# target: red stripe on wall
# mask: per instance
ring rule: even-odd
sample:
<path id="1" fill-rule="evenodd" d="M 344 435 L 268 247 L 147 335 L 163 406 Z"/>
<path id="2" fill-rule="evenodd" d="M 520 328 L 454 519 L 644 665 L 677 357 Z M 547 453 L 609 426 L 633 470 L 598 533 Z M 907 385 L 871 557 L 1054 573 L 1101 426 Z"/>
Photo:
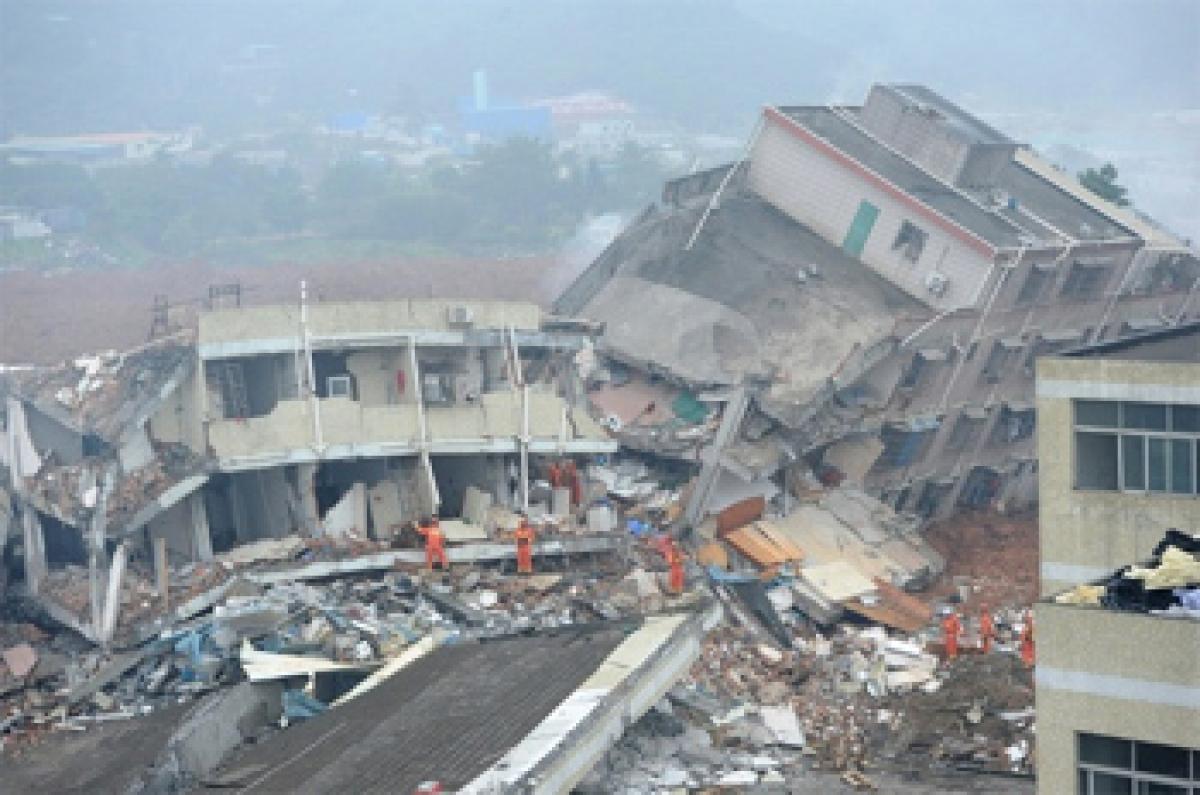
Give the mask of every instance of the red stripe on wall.
<path id="1" fill-rule="evenodd" d="M 769 120 L 777 122 L 792 135 L 802 140 L 829 158 L 849 169 L 894 198 L 900 201 L 942 229 L 990 259 L 995 257 L 996 249 L 987 241 L 913 197 L 894 184 L 885 179 L 830 143 L 774 107 L 767 106 L 763 113 Z"/>

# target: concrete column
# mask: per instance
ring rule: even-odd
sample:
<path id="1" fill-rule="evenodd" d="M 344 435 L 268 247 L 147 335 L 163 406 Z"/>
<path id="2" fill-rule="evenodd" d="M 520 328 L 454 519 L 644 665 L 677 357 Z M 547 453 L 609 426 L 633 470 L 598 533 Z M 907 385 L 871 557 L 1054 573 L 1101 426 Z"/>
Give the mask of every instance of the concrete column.
<path id="1" fill-rule="evenodd" d="M 36 595 L 47 570 L 47 565 L 45 553 L 44 533 L 35 511 L 27 506 L 22 509 L 24 552 L 24 562 L 26 586 L 31 594 Z"/>
<path id="2" fill-rule="evenodd" d="M 111 564 L 107 586 L 107 595 L 105 600 L 104 611 L 100 632 L 97 639 L 101 644 L 107 644 L 112 638 L 115 632 L 121 604 L 121 588 L 126 562 L 126 547 L 125 542 L 121 542 L 117 547 Z"/>
<path id="3" fill-rule="evenodd" d="M 529 509 L 529 451 L 530 435 L 529 412 L 529 396 L 528 387 L 523 385 L 521 389 L 522 417 L 522 434 L 519 441 L 520 453 L 520 510 L 526 513 Z"/>
<path id="4" fill-rule="evenodd" d="M 188 498 L 193 535 L 193 542 L 192 549 L 194 558 L 201 561 L 207 561 L 213 559 L 213 553 L 210 529 L 202 491 L 195 491 Z"/>
<path id="5" fill-rule="evenodd" d="M 317 464 L 300 464 L 296 466 L 298 495 L 304 534 L 314 535 L 320 518 L 316 496 L 315 480 L 318 468 Z"/>
<path id="6" fill-rule="evenodd" d="M 170 572 L 168 559 L 166 538 L 160 536 L 153 539 L 153 546 L 156 583 L 156 588 L 159 594 L 164 612 L 169 610 L 169 578 Z"/>

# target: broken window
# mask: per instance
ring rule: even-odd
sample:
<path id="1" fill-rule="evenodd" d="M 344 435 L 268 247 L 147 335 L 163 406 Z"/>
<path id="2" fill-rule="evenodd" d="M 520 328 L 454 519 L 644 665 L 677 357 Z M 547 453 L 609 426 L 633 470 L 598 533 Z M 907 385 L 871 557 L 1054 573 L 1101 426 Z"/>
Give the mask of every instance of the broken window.
<path id="1" fill-rule="evenodd" d="M 928 238 L 927 233 L 908 221 L 903 221 L 899 231 L 892 245 L 892 251 L 900 251 L 903 258 L 910 263 L 916 263 L 920 258 Z"/>
<path id="2" fill-rule="evenodd" d="M 986 415 L 982 413 L 975 414 L 964 412 L 957 419 L 946 444 L 946 450 L 962 450 L 968 447 L 977 438 L 984 423 Z"/>
<path id="3" fill-rule="evenodd" d="M 940 422 L 935 418 L 923 421 L 916 421 L 910 426 L 885 426 L 881 433 L 881 440 L 885 446 L 879 460 L 885 465 L 905 466 L 921 458 L 928 447 Z"/>
<path id="4" fill-rule="evenodd" d="M 1200 490 L 1197 474 L 1200 469 L 1200 407 L 1131 402 L 1077 400 L 1074 404 L 1076 452 L 1076 488 L 1160 493 L 1197 494 Z"/>
<path id="5" fill-rule="evenodd" d="M 1107 265 L 1076 262 L 1072 267 L 1060 292 L 1060 297 L 1065 299 L 1088 300 L 1098 297 L 1106 281 L 1109 270 Z"/>
<path id="6" fill-rule="evenodd" d="M 981 378 L 988 383 L 997 383 L 1002 379 L 1013 362 L 1017 357 L 1023 345 L 1023 341 L 1019 339 L 1002 339 L 995 342 L 981 371 Z"/>
<path id="7" fill-rule="evenodd" d="M 1016 299 L 1016 304 L 1028 304 L 1034 302 L 1041 296 L 1052 277 L 1054 271 L 1052 265 L 1044 265 L 1034 264 L 1030 269 Z"/>
<path id="8" fill-rule="evenodd" d="M 1200 750 L 1105 736 L 1081 732 L 1077 734 L 1077 766 L 1078 792 L 1082 795 L 1105 795 L 1109 793 L 1166 794 L 1196 792 L 1192 788 L 1200 778 Z"/>
<path id="9" fill-rule="evenodd" d="M 923 372 L 926 370 L 926 361 L 918 352 L 913 356 L 908 366 L 905 370 L 899 382 L 898 387 L 902 389 L 913 389 L 921 382 Z"/>
<path id="10" fill-rule="evenodd" d="M 1028 377 L 1034 377 L 1037 358 L 1051 355 L 1078 345 L 1085 336 L 1085 332 L 1073 330 L 1062 330 L 1055 332 L 1049 332 L 1040 336 L 1030 347 L 1024 363 L 1025 372 Z"/>
<path id="11" fill-rule="evenodd" d="M 991 441 L 996 444 L 1010 444 L 1033 436 L 1035 425 L 1035 410 L 1031 408 L 1023 408 L 1008 406 L 1004 406 L 994 429 Z"/>

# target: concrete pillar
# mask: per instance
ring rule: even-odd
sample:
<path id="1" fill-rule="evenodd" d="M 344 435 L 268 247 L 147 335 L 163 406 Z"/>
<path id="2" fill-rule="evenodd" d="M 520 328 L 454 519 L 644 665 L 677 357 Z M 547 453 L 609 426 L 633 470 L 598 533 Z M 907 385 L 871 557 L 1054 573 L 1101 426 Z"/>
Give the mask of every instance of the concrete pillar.
<path id="1" fill-rule="evenodd" d="M 520 454 L 520 510 L 526 513 L 529 509 L 529 452 L 530 434 L 529 411 L 529 397 L 528 386 L 521 386 L 522 419 L 522 434 L 519 440 Z"/>
<path id="2" fill-rule="evenodd" d="M 121 588 L 126 562 L 126 542 L 121 542 L 114 553 L 109 575 L 101 629 L 97 639 L 101 644 L 107 644 L 112 638 L 115 632 L 121 604 Z"/>
<path id="3" fill-rule="evenodd" d="M 297 479 L 298 499 L 301 510 L 302 532 L 307 535 L 314 535 L 320 518 L 316 494 L 316 488 L 315 481 L 318 468 L 317 464 L 300 464 L 296 466 Z"/>
<path id="4" fill-rule="evenodd" d="M 169 611 L 169 578 L 170 572 L 167 551 L 167 538 L 159 536 L 153 539 L 153 546 L 156 583 L 156 588 L 159 594 L 164 612 Z"/>
<path id="5" fill-rule="evenodd" d="M 192 549 L 194 558 L 201 561 L 210 561 L 213 557 L 213 553 L 210 529 L 202 491 L 196 491 L 188 497 L 193 535 L 193 545 Z"/>
<path id="6" fill-rule="evenodd" d="M 26 587 L 31 594 L 36 595 L 47 570 L 43 529 L 35 511 L 27 506 L 22 509 L 22 517 L 24 549 L 24 563 Z"/>

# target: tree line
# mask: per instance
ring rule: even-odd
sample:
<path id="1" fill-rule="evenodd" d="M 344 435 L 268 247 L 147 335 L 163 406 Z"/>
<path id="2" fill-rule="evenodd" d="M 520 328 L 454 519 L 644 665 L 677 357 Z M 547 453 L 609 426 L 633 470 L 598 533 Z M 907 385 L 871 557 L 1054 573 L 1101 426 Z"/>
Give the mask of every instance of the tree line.
<path id="1" fill-rule="evenodd" d="M 265 237 L 310 235 L 333 239 L 395 241 L 456 252 L 546 249 L 569 237 L 587 214 L 636 209 L 654 200 L 666 174 L 651 151 L 629 144 L 609 164 L 582 160 L 569 155 L 556 155 L 548 143 L 519 138 L 479 147 L 471 157 L 440 160 L 417 170 L 402 169 L 385 159 L 353 155 L 331 162 L 306 181 L 295 167 L 252 164 L 230 153 L 218 154 L 199 166 L 163 158 L 144 163 L 89 169 L 69 164 L 0 165 L 0 192 L 7 204 L 39 210 L 69 209 L 85 220 L 78 234 L 92 242 L 122 250 L 140 249 L 151 255 L 184 257 L 200 255 L 211 242 Z"/>

